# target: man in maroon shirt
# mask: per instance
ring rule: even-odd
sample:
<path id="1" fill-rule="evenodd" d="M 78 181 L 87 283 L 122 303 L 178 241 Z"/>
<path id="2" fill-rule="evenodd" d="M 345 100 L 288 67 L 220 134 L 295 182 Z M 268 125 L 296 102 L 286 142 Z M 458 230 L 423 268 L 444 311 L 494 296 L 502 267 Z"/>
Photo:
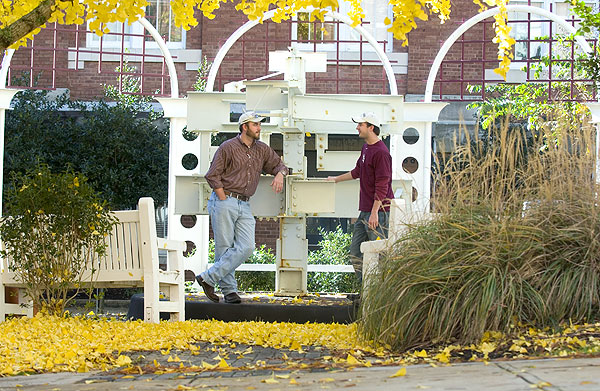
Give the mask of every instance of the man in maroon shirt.
<path id="1" fill-rule="evenodd" d="M 362 285 L 362 254 L 359 247 L 363 242 L 387 237 L 390 202 L 394 197 L 392 186 L 392 160 L 389 150 L 379 137 L 380 131 L 380 122 L 374 113 L 368 112 L 352 118 L 353 122 L 357 123 L 357 129 L 359 137 L 365 140 L 361 153 L 354 169 L 346 173 L 328 179 L 337 182 L 360 178 L 359 215 L 354 225 L 350 253 L 352 263 L 359 281 Z"/>
<path id="2" fill-rule="evenodd" d="M 251 256 L 255 246 L 255 221 L 250 208 L 249 199 L 256 191 L 261 171 L 275 176 L 270 186 L 277 194 L 283 190 L 283 178 L 289 172 L 277 153 L 266 144 L 260 141 L 261 122 L 266 119 L 253 112 L 246 112 L 239 117 L 240 135 L 225 142 L 218 149 L 205 176 L 213 191 L 207 205 L 213 231 L 215 244 L 215 261 L 212 267 L 195 277 L 202 287 L 207 297 L 214 302 L 219 302 L 219 297 L 215 292 L 214 285 L 219 284 L 226 303 L 240 303 L 241 299 L 237 292 L 237 283 L 235 277 L 235 269 Z"/>

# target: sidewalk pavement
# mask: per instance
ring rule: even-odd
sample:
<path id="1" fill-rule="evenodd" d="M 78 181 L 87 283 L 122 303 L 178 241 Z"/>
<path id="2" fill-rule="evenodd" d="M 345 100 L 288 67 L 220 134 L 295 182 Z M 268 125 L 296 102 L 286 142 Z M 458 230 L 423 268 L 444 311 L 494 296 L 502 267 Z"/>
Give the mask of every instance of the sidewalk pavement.
<path id="1" fill-rule="evenodd" d="M 84 373 L 62 373 L 0 378 L 0 390 L 51 390 L 60 391 L 83 390 L 188 390 L 192 389 L 205 390 L 295 390 L 342 389 L 349 388 L 353 390 L 413 390 L 426 389 L 432 391 L 482 390 L 503 391 L 527 391 L 543 389 L 549 391 L 600 391 L 600 357 L 592 358 L 529 360 L 462 363 L 448 366 L 413 365 L 407 367 L 405 376 L 391 377 L 403 367 L 362 367 L 349 370 L 296 370 L 292 371 L 236 370 L 229 372 L 217 372 L 150 374 L 131 376 L 107 376 L 100 372 Z"/>

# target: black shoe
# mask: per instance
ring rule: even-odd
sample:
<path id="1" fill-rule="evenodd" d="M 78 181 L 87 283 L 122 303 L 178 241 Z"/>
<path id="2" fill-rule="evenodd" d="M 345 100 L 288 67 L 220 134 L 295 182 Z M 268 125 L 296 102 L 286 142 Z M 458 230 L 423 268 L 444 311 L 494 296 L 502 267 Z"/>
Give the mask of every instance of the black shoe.
<path id="1" fill-rule="evenodd" d="M 207 297 L 212 301 L 216 303 L 220 302 L 219 301 L 219 297 L 215 292 L 214 287 L 205 282 L 199 274 L 197 277 L 196 275 L 196 280 L 203 289 L 204 292 Z"/>
<path id="2" fill-rule="evenodd" d="M 353 301 L 353 302 L 358 301 L 360 301 L 361 296 L 360 293 L 350 293 L 346 295 L 346 297 L 347 299 Z"/>
<path id="3" fill-rule="evenodd" d="M 232 304 L 236 304 L 241 303 L 242 300 L 238 294 L 234 292 L 233 292 L 224 296 L 224 301 L 227 303 Z"/>

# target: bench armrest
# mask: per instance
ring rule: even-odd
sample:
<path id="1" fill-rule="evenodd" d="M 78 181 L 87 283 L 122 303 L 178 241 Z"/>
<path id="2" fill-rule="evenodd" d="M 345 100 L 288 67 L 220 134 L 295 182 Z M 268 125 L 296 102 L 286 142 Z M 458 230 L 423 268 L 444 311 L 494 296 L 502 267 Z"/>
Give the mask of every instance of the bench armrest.
<path id="1" fill-rule="evenodd" d="M 177 240 L 170 240 L 161 238 L 157 238 L 157 245 L 159 249 L 167 250 L 167 271 L 176 271 L 181 273 L 181 277 L 183 282 L 183 273 L 184 267 L 183 262 L 183 252 L 186 250 L 187 246 L 185 242 Z"/>
<path id="2" fill-rule="evenodd" d="M 366 252 L 380 252 L 385 250 L 388 245 L 388 240 L 386 239 L 381 239 L 383 240 L 370 241 L 362 242 L 360 248 L 361 252 L 365 253 Z"/>
<path id="3" fill-rule="evenodd" d="M 182 241 L 176 240 L 172 240 L 161 238 L 157 238 L 157 244 L 159 249 L 165 249 L 169 251 L 182 251 L 182 252 L 186 250 L 186 243 Z"/>

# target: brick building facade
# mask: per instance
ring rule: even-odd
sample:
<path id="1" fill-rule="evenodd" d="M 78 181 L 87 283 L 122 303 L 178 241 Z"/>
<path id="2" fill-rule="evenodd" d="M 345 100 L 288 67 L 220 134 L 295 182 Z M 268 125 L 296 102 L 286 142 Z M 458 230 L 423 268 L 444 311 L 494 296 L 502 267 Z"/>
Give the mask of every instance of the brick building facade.
<path id="1" fill-rule="evenodd" d="M 143 31 L 138 28 L 110 26 L 114 31 L 101 39 L 86 32 L 85 26 L 50 25 L 36 36 L 34 42 L 16 52 L 11 64 L 9 86 L 26 72 L 38 88 L 67 88 L 74 99 L 94 100 L 102 96 L 102 84 L 114 84 L 118 74 L 115 70 L 123 60 L 136 67 L 134 73 L 139 74 L 144 85 L 143 94 L 169 95 L 169 78 L 158 49 L 151 38 L 142 38 Z M 230 50 L 220 69 L 214 90 L 222 90 L 224 83 L 268 75 L 268 52 L 276 50 L 285 50 L 292 44 L 299 45 L 301 51 L 325 51 L 329 54 L 327 72 L 308 74 L 307 89 L 309 93 L 388 93 L 387 81 L 381 64 L 367 43 L 350 34 L 351 28 L 332 20 L 324 25 L 329 34 L 316 37 L 314 32 L 301 36 L 300 27 L 306 25 L 298 19 L 279 23 L 265 21 L 249 31 Z M 409 34 L 409 46 L 403 46 L 388 33 L 380 20 L 366 22 L 365 26 L 378 24 L 370 30 L 384 47 L 391 61 L 396 76 L 399 94 L 410 96 L 422 96 L 432 62 L 442 44 L 461 23 L 478 14 L 478 7 L 470 0 L 456 0 L 453 4 L 450 22 L 441 25 L 436 17 L 417 22 L 418 28 Z M 175 61 L 179 82 L 180 95 L 185 95 L 197 79 L 198 63 L 204 55 L 210 62 L 228 37 L 248 19 L 236 10 L 233 3 L 224 3 L 211 21 L 198 14 L 199 25 L 181 34 L 186 37 L 179 42 L 168 42 Z M 470 29 L 450 50 L 437 80 L 452 80 L 456 82 L 443 83 L 443 96 L 466 93 L 465 82 L 476 83 L 489 78 L 498 61 L 496 57 L 497 47 L 492 41 L 494 34 L 492 17 Z M 534 1 L 513 0 L 510 4 L 531 5 L 555 12 L 562 16 L 569 16 L 566 6 L 554 0 Z M 548 33 L 548 29 L 534 26 L 543 25 L 540 18 L 521 15 L 523 25 L 528 25 L 527 29 Z M 367 5 L 373 2 L 373 7 L 381 8 L 383 3 L 372 0 L 364 0 Z M 530 35 L 527 39 L 534 40 L 539 38 Z M 439 82 L 434 91 L 439 94 Z"/>

